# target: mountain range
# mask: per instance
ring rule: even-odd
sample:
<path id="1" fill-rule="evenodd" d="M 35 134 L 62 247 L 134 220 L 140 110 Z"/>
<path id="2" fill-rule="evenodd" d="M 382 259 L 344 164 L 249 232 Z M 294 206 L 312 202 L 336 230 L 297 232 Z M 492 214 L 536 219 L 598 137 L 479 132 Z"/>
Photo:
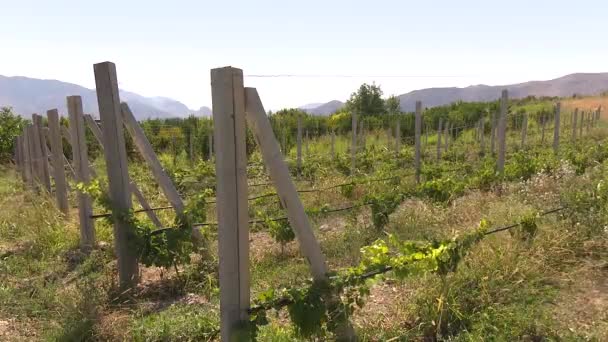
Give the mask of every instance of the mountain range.
<path id="1" fill-rule="evenodd" d="M 33 113 L 45 114 L 46 110 L 56 108 L 63 114 L 67 114 L 66 103 L 66 96 L 73 95 L 81 95 L 84 113 L 98 114 L 98 108 L 95 90 L 86 88 L 75 84 L 54 80 L 44 80 L 19 76 L 9 77 L 0 75 L 0 106 L 11 106 L 15 112 L 23 116 L 28 117 Z M 186 117 L 192 114 L 200 116 L 211 116 L 211 109 L 207 107 L 202 107 L 196 110 L 190 109 L 181 102 L 165 97 L 147 97 L 131 92 L 120 90 L 120 100 L 127 102 L 138 119 L 153 118 Z"/>
<path id="2" fill-rule="evenodd" d="M 431 88 L 412 91 L 398 96 L 402 111 L 412 112 L 415 108 L 415 101 L 422 101 L 423 107 L 431 107 L 448 104 L 458 101 L 490 101 L 498 98 L 502 89 L 508 89 L 510 98 L 520 98 L 531 96 L 550 96 L 595 95 L 608 91 L 608 73 L 577 73 L 546 81 L 533 81 L 515 84 L 494 86 L 484 85 L 474 85 L 462 88 L 455 87 Z M 47 109 L 57 108 L 62 113 L 66 113 L 66 96 L 79 94 L 82 98 L 84 112 L 97 114 L 97 101 L 95 91 L 75 84 L 52 80 L 37 79 L 19 76 L 9 77 L 0 75 L 0 106 L 12 106 L 15 112 L 27 117 L 34 113 L 44 114 Z M 147 97 L 131 92 L 120 90 L 121 100 L 128 102 L 137 119 L 155 118 L 186 117 L 192 114 L 199 116 L 211 116 L 210 107 L 202 107 L 196 110 L 190 109 L 183 103 L 166 97 Z M 338 100 L 334 100 L 326 103 L 312 103 L 299 107 L 309 113 L 317 115 L 329 115 L 343 107 L 345 103 Z"/>
<path id="3" fill-rule="evenodd" d="M 398 96 L 400 103 L 401 110 L 405 112 L 411 112 L 415 110 L 415 101 L 421 101 L 424 107 L 433 107 L 448 104 L 459 101 L 490 101 L 498 99 L 502 90 L 507 89 L 511 98 L 523 98 L 529 96 L 552 96 L 565 97 L 575 95 L 596 95 L 608 91 L 608 73 L 576 73 L 545 81 L 533 81 L 515 84 L 494 86 L 482 85 L 474 85 L 462 88 L 455 87 L 431 88 L 412 91 Z M 319 115 L 328 115 L 343 107 L 345 103 L 335 100 L 315 107 L 301 108 L 309 113 Z"/>

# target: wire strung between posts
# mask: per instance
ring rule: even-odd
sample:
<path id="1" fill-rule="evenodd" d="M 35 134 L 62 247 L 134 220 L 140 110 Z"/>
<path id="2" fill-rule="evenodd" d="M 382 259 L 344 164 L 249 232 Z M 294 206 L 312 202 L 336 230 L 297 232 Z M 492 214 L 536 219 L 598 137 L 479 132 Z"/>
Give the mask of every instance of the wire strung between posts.
<path id="1" fill-rule="evenodd" d="M 410 176 L 415 174 L 413 173 L 409 174 L 405 174 L 400 176 L 395 176 L 384 178 L 364 180 L 365 181 L 355 182 L 356 181 L 330 186 L 325 188 L 313 189 L 307 189 L 297 190 L 298 193 L 306 193 L 321 192 L 344 186 L 365 184 L 369 183 L 385 181 L 395 179 L 404 176 Z M 173 208 L 173 206 L 164 206 L 162 207 L 158 207 L 147 209 L 142 209 L 134 210 L 133 213 L 138 213 L 150 211 L 164 210 Z M 271 193 L 269 193 L 248 198 L 248 201 L 256 200 L 261 198 L 277 196 L 278 195 L 275 191 Z M 94 219 L 107 217 L 111 217 L 111 213 L 105 213 L 92 215 L 90 217 Z M 212 204 L 217 202 L 215 200 L 206 201 L 207 204 Z"/>
<path id="2" fill-rule="evenodd" d="M 267 303 L 263 303 L 252 307 L 247 310 L 250 315 L 261 311 L 266 311 L 272 309 L 276 309 L 295 303 L 290 297 L 283 297 Z M 389 272 L 393 270 L 393 266 L 387 265 L 389 266 L 384 266 L 378 269 L 367 272 L 357 277 L 358 279 L 363 280 L 369 279 Z M 488 231 L 483 235 L 488 235 L 511 229 L 520 226 L 523 222 L 519 222 L 507 226 L 496 228 Z M 545 211 L 537 215 L 541 217 L 558 212 L 568 208 L 564 206 Z M 330 280 L 338 278 L 338 276 L 329 277 Z"/>
<path id="3" fill-rule="evenodd" d="M 388 180 L 400 177 L 401 176 L 395 176 L 393 177 L 378 179 L 373 179 L 361 182 L 349 182 L 319 189 L 309 189 L 297 190 L 298 193 L 307 193 L 320 192 L 351 185 L 355 185 Z M 164 207 L 159 207 L 147 209 L 139 209 L 132 212 L 136 213 L 172 209 L 172 206 L 162 206 Z M 249 201 L 278 195 L 274 192 L 248 198 Z M 96 214 L 89 216 L 94 219 L 102 218 L 111 216 L 111 213 L 103 213 L 101 214 Z M 264 183 L 251 184 L 247 187 L 253 187 L 273 185 L 275 183 L 269 182 Z M 454 127 L 451 129 L 459 129 L 476 128 L 478 125 L 467 126 Z M 467 167 L 462 167 L 460 168 L 439 171 L 443 173 L 458 171 Z M 539 126 L 539 131 L 535 132 L 528 132 L 528 136 L 534 136 L 541 133 Z M 406 136 L 401 138 L 404 140 L 413 139 L 415 136 Z M 544 129 L 549 132 L 553 130 L 554 126 L 549 127 Z M 212 200 L 205 203 L 211 204 L 216 203 L 216 201 Z M 413 174 L 404 174 L 403 176 L 415 175 Z M 258 165 L 258 162 L 254 163 Z"/>
<path id="4" fill-rule="evenodd" d="M 341 208 L 330 209 L 321 211 L 319 214 L 326 214 L 344 211 L 346 211 L 365 206 L 370 205 L 370 203 L 362 203 L 358 204 Z M 259 219 L 252 219 L 248 221 L 248 224 L 263 224 L 267 222 L 273 222 L 285 220 L 290 219 L 286 216 L 281 217 L 273 218 L 263 220 Z M 165 227 L 150 232 L 149 235 L 151 236 L 163 233 L 167 231 L 176 228 L 174 227 Z M 192 227 L 212 226 L 216 226 L 219 224 L 216 222 L 204 222 L 200 223 L 196 223 L 192 224 Z"/>

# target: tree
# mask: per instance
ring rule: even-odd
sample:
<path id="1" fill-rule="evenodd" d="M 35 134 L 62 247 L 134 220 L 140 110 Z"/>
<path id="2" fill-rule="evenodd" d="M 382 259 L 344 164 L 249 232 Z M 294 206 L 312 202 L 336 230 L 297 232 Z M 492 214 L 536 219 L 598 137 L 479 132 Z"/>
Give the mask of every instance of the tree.
<path id="1" fill-rule="evenodd" d="M 15 138 L 21 134 L 26 123 L 26 121 L 12 111 L 12 107 L 2 107 L 0 110 L 0 163 L 5 163 L 11 160 L 15 145 Z"/>
<path id="2" fill-rule="evenodd" d="M 399 98 L 393 95 L 390 96 L 390 97 L 386 99 L 385 104 L 385 109 L 387 113 L 392 115 L 397 114 L 400 112 L 400 102 Z"/>
<path id="3" fill-rule="evenodd" d="M 382 98 L 383 93 L 380 87 L 373 84 L 371 85 L 364 83 L 359 88 L 357 92 L 352 93 L 350 99 L 347 101 L 346 106 L 349 112 L 354 112 L 361 116 L 367 116 L 384 114 L 386 112 L 384 101 Z"/>

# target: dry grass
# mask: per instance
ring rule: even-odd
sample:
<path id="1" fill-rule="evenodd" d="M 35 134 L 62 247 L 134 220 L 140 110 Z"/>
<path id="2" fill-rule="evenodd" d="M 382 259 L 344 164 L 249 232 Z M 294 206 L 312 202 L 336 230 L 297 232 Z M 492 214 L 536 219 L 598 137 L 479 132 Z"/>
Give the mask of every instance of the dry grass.
<path id="1" fill-rule="evenodd" d="M 573 98 L 562 99 L 562 109 L 568 111 L 572 111 L 577 108 L 586 112 L 597 109 L 600 105 L 602 107 L 601 118 L 605 120 L 608 119 L 608 97 L 604 96 L 594 96 L 596 97 Z"/>

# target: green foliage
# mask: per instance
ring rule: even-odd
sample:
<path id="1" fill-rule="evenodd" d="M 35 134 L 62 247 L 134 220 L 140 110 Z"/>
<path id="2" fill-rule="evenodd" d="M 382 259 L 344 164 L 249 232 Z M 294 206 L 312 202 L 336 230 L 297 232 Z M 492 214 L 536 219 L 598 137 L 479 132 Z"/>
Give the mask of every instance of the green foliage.
<path id="1" fill-rule="evenodd" d="M 392 95 L 385 100 L 385 111 L 389 114 L 396 114 L 400 112 L 400 102 L 399 98 L 393 95 Z"/>
<path id="2" fill-rule="evenodd" d="M 265 224 L 268 228 L 268 231 L 273 238 L 282 245 L 282 249 L 285 244 L 294 240 L 295 238 L 295 234 L 289 223 L 289 220 L 271 220 L 267 217 L 265 220 Z"/>
<path id="3" fill-rule="evenodd" d="M 130 227 L 128 239 L 131 248 L 136 250 L 140 262 L 147 266 L 169 267 L 190 262 L 190 255 L 194 250 L 191 239 L 193 218 L 205 220 L 205 205 L 204 196 L 193 197 L 183 215 L 177 215 L 175 221 L 176 227 L 156 231 L 156 227 L 152 224 L 138 219 L 131 210 L 127 212 L 121 212 L 114 208 L 108 194 L 104 190 L 99 180 L 95 180 L 88 184 L 80 183 L 76 185 L 78 191 L 89 194 L 101 206 L 112 215 L 106 218 L 111 223 L 115 217 Z"/>
<path id="4" fill-rule="evenodd" d="M 361 308 L 364 304 L 364 298 L 369 295 L 368 279 L 390 270 L 399 278 L 430 272 L 444 276 L 450 272 L 455 272 L 458 265 L 471 248 L 481 241 L 488 229 L 488 222 L 482 221 L 477 229 L 458 238 L 442 241 L 425 242 L 401 241 L 391 234 L 387 240 L 379 240 L 361 249 L 361 260 L 359 265 L 344 270 L 330 278 L 330 282 L 311 282 L 305 287 L 286 288 L 276 291 L 272 289 L 261 293 L 255 301 L 259 309 L 252 314 L 249 327 L 253 339 L 257 336 L 260 325 L 268 324 L 267 310 L 273 309 L 277 310 L 287 305 L 290 318 L 295 327 L 297 335 L 306 338 L 326 338 L 350 316 L 356 308 Z"/>
<path id="5" fill-rule="evenodd" d="M 15 140 L 22 132 L 26 124 L 26 121 L 12 111 L 12 107 L 0 107 L 0 164 L 6 163 L 12 159 L 15 146 Z"/>
<path id="6" fill-rule="evenodd" d="M 217 317 L 210 308 L 194 305 L 181 305 L 172 305 L 161 311 L 149 314 L 143 315 L 134 319 L 132 327 L 129 332 L 130 340 L 135 341 L 202 341 L 211 341 L 218 336 L 218 331 L 216 327 L 219 325 Z"/>
<path id="7" fill-rule="evenodd" d="M 363 202 L 370 204 L 372 212 L 372 221 L 376 230 L 380 231 L 388 224 L 389 220 L 389 215 L 392 214 L 403 200 L 405 196 L 400 193 L 386 193 L 388 194 L 374 195 L 367 195 Z"/>
<path id="8" fill-rule="evenodd" d="M 536 235 L 538 231 L 538 226 L 537 221 L 538 217 L 539 217 L 537 213 L 529 213 L 529 214 L 522 216 L 519 221 L 519 229 L 510 231 L 512 236 L 515 236 L 524 242 L 528 242 L 532 240 Z"/>
<path id="9" fill-rule="evenodd" d="M 427 181 L 420 184 L 418 190 L 420 194 L 434 201 L 442 203 L 447 203 L 464 193 L 465 185 L 463 182 L 455 180 L 451 177 L 441 178 Z"/>
<path id="10" fill-rule="evenodd" d="M 355 188 L 355 184 L 351 183 L 349 184 L 347 184 L 340 187 L 340 192 L 345 198 L 349 199 L 353 199 L 354 190 Z"/>
<path id="11" fill-rule="evenodd" d="M 385 105 L 382 97 L 383 93 L 379 86 L 373 84 L 371 85 L 363 83 L 356 92 L 352 93 L 350 98 L 346 104 L 347 109 L 352 113 L 353 112 L 360 116 L 366 116 L 384 114 L 385 112 Z"/>

